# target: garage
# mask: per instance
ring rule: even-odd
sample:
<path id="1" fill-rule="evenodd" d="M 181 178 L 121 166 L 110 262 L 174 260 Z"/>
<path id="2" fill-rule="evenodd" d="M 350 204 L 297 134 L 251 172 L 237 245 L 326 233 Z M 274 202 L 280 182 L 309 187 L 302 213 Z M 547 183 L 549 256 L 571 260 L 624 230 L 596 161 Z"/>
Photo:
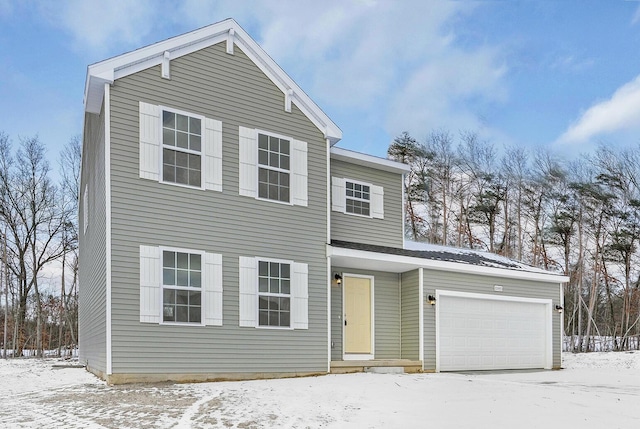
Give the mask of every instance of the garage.
<path id="1" fill-rule="evenodd" d="M 542 299 L 436 290 L 436 371 L 492 370 L 511 369 L 552 368 L 552 300 Z"/>

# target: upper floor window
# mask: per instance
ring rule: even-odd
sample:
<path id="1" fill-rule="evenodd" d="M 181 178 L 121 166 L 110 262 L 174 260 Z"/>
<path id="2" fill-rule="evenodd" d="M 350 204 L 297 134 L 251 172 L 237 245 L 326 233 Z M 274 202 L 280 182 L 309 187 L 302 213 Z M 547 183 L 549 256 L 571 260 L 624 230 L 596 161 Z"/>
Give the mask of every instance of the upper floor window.
<path id="1" fill-rule="evenodd" d="M 346 198 L 346 212 L 356 214 L 367 216 L 370 216 L 370 186 L 359 183 L 348 181 L 345 182 Z"/>
<path id="2" fill-rule="evenodd" d="M 202 173 L 202 154 L 201 145 L 202 135 L 201 118 L 193 117 L 167 110 L 162 110 L 162 144 L 163 148 L 162 155 L 162 181 L 197 187 L 201 187 Z"/>
<path id="3" fill-rule="evenodd" d="M 258 197 L 268 199 L 290 203 L 290 141 L 286 139 L 260 133 L 258 133 Z"/>
<path id="4" fill-rule="evenodd" d="M 293 138 L 259 130 L 240 126 L 239 131 L 239 194 L 245 196 L 293 205 L 308 206 L 308 198 L 307 143 Z"/>
<path id="5" fill-rule="evenodd" d="M 141 178 L 193 188 L 222 191 L 222 122 L 196 114 L 139 101 L 139 136 L 140 140 L 139 161 L 139 174 Z"/>
<path id="6" fill-rule="evenodd" d="M 332 211 L 372 218 L 384 219 L 384 188 L 381 186 L 349 179 L 337 177 L 332 177 Z"/>

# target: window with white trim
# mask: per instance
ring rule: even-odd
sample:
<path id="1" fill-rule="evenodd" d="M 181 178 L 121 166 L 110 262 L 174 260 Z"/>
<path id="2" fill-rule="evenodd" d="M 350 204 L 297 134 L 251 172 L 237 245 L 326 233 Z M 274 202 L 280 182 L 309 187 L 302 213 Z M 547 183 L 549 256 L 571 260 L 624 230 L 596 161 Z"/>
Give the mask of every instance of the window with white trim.
<path id="1" fill-rule="evenodd" d="M 259 309 L 258 322 L 258 326 L 267 326 L 290 327 L 290 303 L 291 299 L 290 278 L 290 264 L 284 263 L 265 261 L 258 261 L 258 311 Z"/>
<path id="2" fill-rule="evenodd" d="M 346 199 L 345 209 L 347 213 L 357 214 L 366 216 L 370 216 L 370 185 L 367 185 L 350 181 L 345 181 Z"/>
<path id="3" fill-rule="evenodd" d="M 290 199 L 290 141 L 286 139 L 273 136 L 261 133 L 258 133 L 258 197 L 288 203 Z"/>
<path id="4" fill-rule="evenodd" d="M 139 136 L 140 140 L 139 161 L 139 174 L 140 178 L 192 188 L 222 191 L 222 122 L 193 113 L 147 103 L 139 101 Z"/>
<path id="5" fill-rule="evenodd" d="M 202 165 L 202 126 L 200 118 L 178 113 L 170 110 L 162 109 L 162 181 L 197 187 L 201 187 Z"/>
<path id="6" fill-rule="evenodd" d="M 332 177 L 332 211 L 340 212 L 345 214 L 354 215 L 378 219 L 384 219 L 384 187 L 347 178 Z"/>
<path id="7" fill-rule="evenodd" d="M 222 302 L 223 296 L 222 255 L 190 249 L 182 249 L 166 247 L 140 245 L 140 323 L 176 323 L 194 325 L 222 325 Z"/>
<path id="8" fill-rule="evenodd" d="M 308 329 L 308 265 L 304 263 L 259 257 L 246 257 L 240 256 L 239 261 L 239 326 L 244 327 L 284 329 Z"/>
<path id="9" fill-rule="evenodd" d="M 162 269 L 163 275 L 162 279 L 163 299 L 163 322 L 202 323 L 202 295 L 201 290 L 202 268 L 202 254 L 188 253 L 164 250 L 162 256 Z"/>
<path id="10" fill-rule="evenodd" d="M 304 206 L 308 206 L 308 196 L 307 143 L 293 138 L 259 130 L 240 126 L 239 131 L 239 194 L 257 199 L 274 201 L 286 204 Z"/>

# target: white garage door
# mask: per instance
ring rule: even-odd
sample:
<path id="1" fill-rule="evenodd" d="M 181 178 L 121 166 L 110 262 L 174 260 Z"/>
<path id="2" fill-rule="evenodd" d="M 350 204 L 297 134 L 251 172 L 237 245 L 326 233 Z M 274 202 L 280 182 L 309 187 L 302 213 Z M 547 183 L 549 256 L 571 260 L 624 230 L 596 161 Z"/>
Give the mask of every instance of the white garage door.
<path id="1" fill-rule="evenodd" d="M 487 295 L 455 293 L 440 291 L 437 303 L 437 351 L 438 370 L 442 371 L 551 368 L 551 318 L 550 301 Z"/>

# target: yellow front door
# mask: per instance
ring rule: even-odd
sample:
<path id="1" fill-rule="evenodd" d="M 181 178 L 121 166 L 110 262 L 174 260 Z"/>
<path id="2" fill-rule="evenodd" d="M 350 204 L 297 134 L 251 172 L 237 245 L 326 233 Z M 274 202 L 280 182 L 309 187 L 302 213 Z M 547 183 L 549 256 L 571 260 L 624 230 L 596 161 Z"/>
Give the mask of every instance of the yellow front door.
<path id="1" fill-rule="evenodd" d="M 344 309 L 345 313 L 344 317 L 345 325 L 344 329 L 345 335 L 345 353 L 362 354 L 372 354 L 371 339 L 372 328 L 371 323 L 371 279 L 367 278 L 351 277 L 344 277 Z"/>

